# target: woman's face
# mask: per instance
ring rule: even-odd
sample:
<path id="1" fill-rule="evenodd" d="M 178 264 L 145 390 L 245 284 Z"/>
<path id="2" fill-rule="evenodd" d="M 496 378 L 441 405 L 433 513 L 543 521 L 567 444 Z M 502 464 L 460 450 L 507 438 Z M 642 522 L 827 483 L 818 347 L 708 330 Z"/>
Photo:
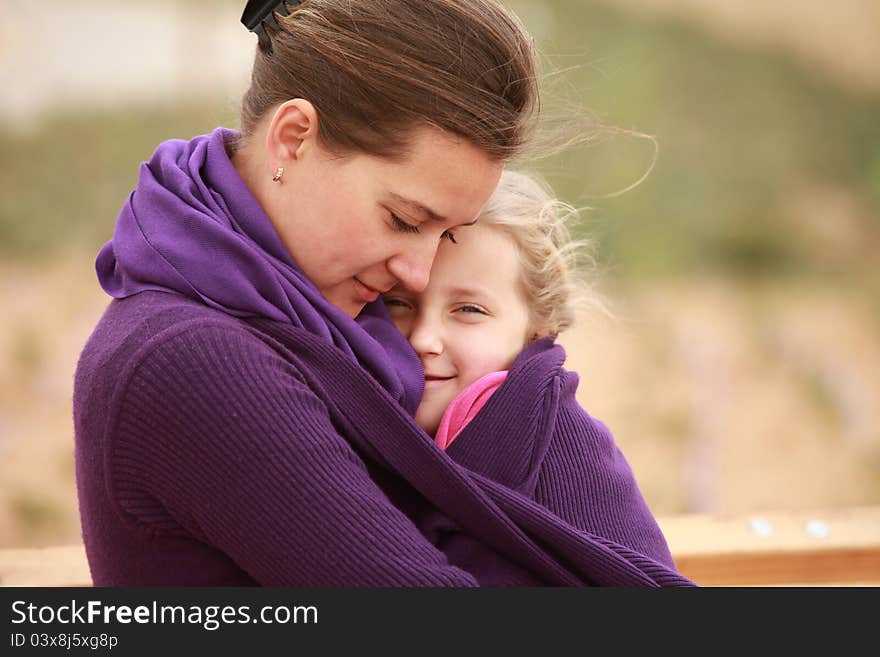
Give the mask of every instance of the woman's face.
<path id="1" fill-rule="evenodd" d="M 458 231 L 455 243 L 444 241 L 435 260 L 427 287 L 419 294 L 397 286 L 383 298 L 398 328 L 409 340 L 421 359 L 426 375 L 425 391 L 415 420 L 430 434 L 434 435 L 445 410 L 455 397 L 474 381 L 491 372 L 507 369 L 529 340 L 529 311 L 520 281 L 521 267 L 515 245 L 509 237 L 492 226 L 479 224 Z"/>
<path id="2" fill-rule="evenodd" d="M 301 140 L 295 153 L 285 162 L 282 183 L 267 184 L 265 206 L 283 242 L 297 264 L 331 303 L 354 318 L 366 304 L 396 285 L 418 292 L 427 286 L 431 265 L 441 241 L 456 228 L 474 221 L 499 180 L 503 164 L 491 161 L 484 153 L 465 141 L 427 126 L 415 131 L 410 153 L 399 162 L 363 154 L 335 157 L 312 138 Z"/>

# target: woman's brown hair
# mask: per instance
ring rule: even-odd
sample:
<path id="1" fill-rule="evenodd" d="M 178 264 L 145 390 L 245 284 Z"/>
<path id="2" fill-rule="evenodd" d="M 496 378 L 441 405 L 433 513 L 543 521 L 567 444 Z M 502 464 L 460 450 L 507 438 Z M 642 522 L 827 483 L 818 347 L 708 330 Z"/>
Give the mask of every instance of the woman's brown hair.
<path id="1" fill-rule="evenodd" d="M 355 151 L 392 158 L 405 155 L 412 129 L 427 124 L 463 138 L 497 161 L 516 156 L 527 141 L 539 101 L 533 43 L 517 18 L 493 0 L 306 0 L 285 17 L 275 13 L 280 30 L 269 30 L 269 41 L 258 45 L 250 86 L 242 101 L 241 129 L 245 139 L 254 132 L 257 124 L 273 107 L 292 98 L 304 98 L 315 106 L 320 117 L 319 137 L 325 147 L 340 154 Z"/>

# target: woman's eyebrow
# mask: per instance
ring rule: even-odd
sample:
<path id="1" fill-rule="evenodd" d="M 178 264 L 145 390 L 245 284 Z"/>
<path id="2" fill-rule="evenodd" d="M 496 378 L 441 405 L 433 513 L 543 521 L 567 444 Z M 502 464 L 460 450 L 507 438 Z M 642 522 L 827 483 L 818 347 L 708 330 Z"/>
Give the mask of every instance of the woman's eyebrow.
<path id="1" fill-rule="evenodd" d="M 392 192 L 390 195 L 395 202 L 405 206 L 410 210 L 418 214 L 426 216 L 431 220 L 443 223 L 450 221 L 446 218 L 420 203 L 403 197 Z"/>

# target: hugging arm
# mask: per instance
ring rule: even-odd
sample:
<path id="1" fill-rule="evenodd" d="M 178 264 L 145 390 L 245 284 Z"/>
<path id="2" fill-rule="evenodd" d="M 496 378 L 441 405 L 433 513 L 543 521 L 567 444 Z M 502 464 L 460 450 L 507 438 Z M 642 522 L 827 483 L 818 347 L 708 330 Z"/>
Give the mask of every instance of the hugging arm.
<path id="1" fill-rule="evenodd" d="M 310 391 L 291 364 L 249 332 L 202 325 L 167 335 L 142 352 L 119 388 L 119 409 L 111 425 L 107 481 L 120 512 L 149 535 L 165 534 L 206 543 L 223 552 L 258 583 L 271 586 L 473 586 L 477 582 L 469 573 L 450 565 L 444 554 L 431 545 L 370 477 L 363 462 L 334 427 L 322 402 Z"/>
<path id="2" fill-rule="evenodd" d="M 478 431 L 469 434 L 464 433 L 449 447 L 448 454 L 460 464 L 533 500 L 572 526 L 616 543 L 674 569 L 674 564 L 664 537 L 643 497 L 628 463 L 605 425 L 593 418 L 578 404 L 575 396 L 578 379 L 576 374 L 559 369 L 541 390 L 528 387 L 528 404 L 515 403 L 522 398 L 516 395 L 518 383 L 514 380 L 497 390 L 498 399 L 492 399 L 473 422 Z"/>
<path id="3" fill-rule="evenodd" d="M 616 542 L 672 568 L 676 568 L 665 539 L 639 488 L 632 470 L 607 427 L 592 417 L 574 401 L 573 397 L 561 405 L 558 421 L 568 430 L 556 431 L 544 457 L 534 493 L 535 500 L 572 525 Z"/>

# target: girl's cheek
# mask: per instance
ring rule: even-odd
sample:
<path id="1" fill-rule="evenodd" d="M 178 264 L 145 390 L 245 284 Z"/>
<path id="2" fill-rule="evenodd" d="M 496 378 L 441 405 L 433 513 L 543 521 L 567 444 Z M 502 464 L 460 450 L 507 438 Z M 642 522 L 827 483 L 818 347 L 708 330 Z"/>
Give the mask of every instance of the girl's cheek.
<path id="1" fill-rule="evenodd" d="M 509 368 L 516 354 L 508 353 L 498 335 L 486 331 L 473 336 L 469 348 L 474 368 L 477 372 L 477 377 L 493 372 Z"/>
<path id="2" fill-rule="evenodd" d="M 485 358 L 487 350 L 491 350 L 494 336 L 483 326 L 476 324 L 463 324 L 454 332 L 453 337 L 459 349 L 465 352 L 469 352 L 471 358 L 478 360 Z"/>

